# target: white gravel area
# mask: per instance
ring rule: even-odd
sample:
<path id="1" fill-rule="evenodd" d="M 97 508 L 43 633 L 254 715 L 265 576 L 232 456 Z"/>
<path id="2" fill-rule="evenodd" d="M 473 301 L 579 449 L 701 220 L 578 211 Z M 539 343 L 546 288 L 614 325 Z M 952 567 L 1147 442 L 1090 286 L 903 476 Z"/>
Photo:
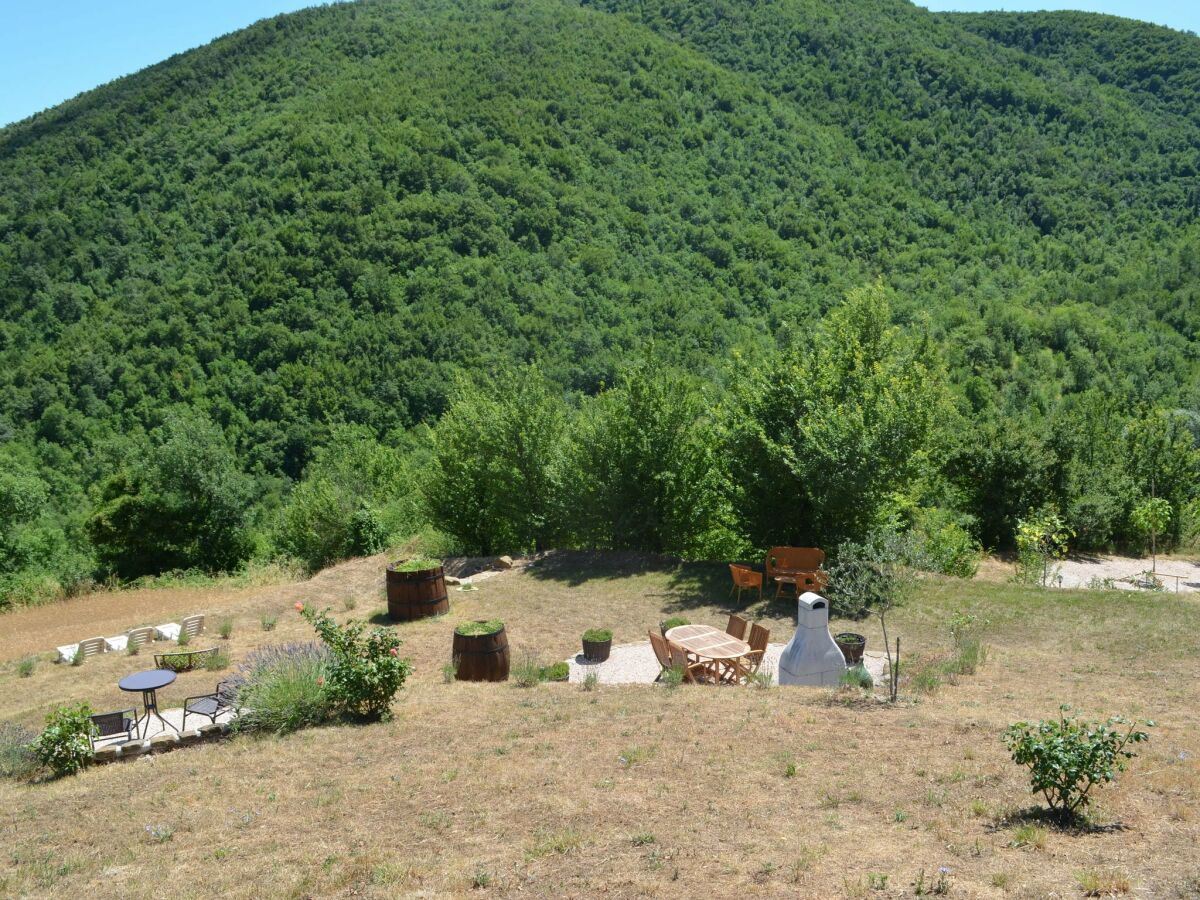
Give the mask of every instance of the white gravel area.
<path id="1" fill-rule="evenodd" d="M 653 683 L 660 672 L 660 667 L 649 641 L 638 643 L 612 646 L 609 659 L 601 663 L 592 663 L 585 660 L 581 654 L 567 661 L 570 668 L 569 682 L 583 682 L 590 673 L 596 673 L 599 683 L 608 684 Z M 886 669 L 886 657 L 883 653 L 867 652 L 864 656 L 864 665 L 878 684 L 883 682 Z M 769 671 L 775 682 L 779 656 L 786 645 L 781 643 L 770 643 L 767 649 L 762 667 L 762 671 Z"/>
<path id="2" fill-rule="evenodd" d="M 1128 590 L 1144 590 L 1146 585 L 1139 583 L 1141 574 L 1151 570 L 1153 563 L 1151 558 L 1126 557 L 1100 555 L 1068 558 L 1057 564 L 1062 581 L 1057 586 L 1064 588 L 1086 588 L 1098 586 L 1109 578 L 1114 588 Z M 1159 558 L 1155 570 L 1164 589 L 1170 592 L 1190 593 L 1200 591 L 1200 563 L 1182 558 Z"/>

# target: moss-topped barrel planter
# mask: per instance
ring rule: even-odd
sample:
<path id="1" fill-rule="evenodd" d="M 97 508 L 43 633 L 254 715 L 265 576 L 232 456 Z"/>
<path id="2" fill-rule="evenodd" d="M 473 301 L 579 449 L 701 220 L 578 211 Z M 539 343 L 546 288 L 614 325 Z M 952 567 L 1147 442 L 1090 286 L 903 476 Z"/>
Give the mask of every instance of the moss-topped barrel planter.
<path id="1" fill-rule="evenodd" d="M 612 631 L 608 629 L 594 628 L 583 633 L 582 640 L 584 657 L 589 662 L 603 662 L 609 658 L 612 642 Z"/>
<path id="2" fill-rule="evenodd" d="M 499 682 L 508 680 L 510 667 L 510 654 L 504 622 L 496 620 L 479 620 L 460 624 L 455 630 L 453 638 L 453 658 L 457 680 Z"/>
<path id="3" fill-rule="evenodd" d="M 389 617 L 397 621 L 409 621 L 444 614 L 449 611 L 449 603 L 443 568 L 439 561 L 419 558 L 394 562 L 387 567 L 386 574 L 387 601 Z"/>

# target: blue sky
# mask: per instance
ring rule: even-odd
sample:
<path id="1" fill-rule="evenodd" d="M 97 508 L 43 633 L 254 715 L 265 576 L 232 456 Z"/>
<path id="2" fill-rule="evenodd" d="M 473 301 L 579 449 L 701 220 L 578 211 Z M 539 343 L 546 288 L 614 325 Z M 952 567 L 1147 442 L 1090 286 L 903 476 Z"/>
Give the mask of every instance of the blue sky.
<path id="1" fill-rule="evenodd" d="M 313 0 L 38 0 L 22 2 L 7 0 L 0 18 L 0 125 L 18 120 L 97 86 L 272 15 L 314 5 Z M 1200 0 L 1081 0 L 1077 2 L 988 0 L 917 0 L 918 4 L 934 10 L 1073 8 L 1116 14 L 1200 32 Z"/>

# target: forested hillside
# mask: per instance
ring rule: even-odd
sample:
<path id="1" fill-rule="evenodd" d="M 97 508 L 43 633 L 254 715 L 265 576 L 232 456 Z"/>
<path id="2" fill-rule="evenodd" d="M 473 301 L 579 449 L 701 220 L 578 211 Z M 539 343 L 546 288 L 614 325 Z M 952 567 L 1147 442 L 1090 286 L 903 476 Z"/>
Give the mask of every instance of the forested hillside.
<path id="1" fill-rule="evenodd" d="M 812 522 L 840 523 L 795 539 L 845 538 L 877 521 L 947 521 L 991 547 L 1010 544 L 1018 517 L 1053 505 L 1088 547 L 1136 540 L 1129 512 L 1145 494 L 1171 497 L 1174 540 L 1184 538 L 1194 489 L 1200 275 L 1200 39 L 1130 21 L 1078 14 L 932 15 L 901 0 L 780 0 L 766 3 L 405 0 L 336 5 L 268 20 L 0 130 L 0 593 L 33 594 L 112 573 L 125 576 L 292 553 L 315 565 L 454 512 L 424 498 L 453 469 L 433 427 L 449 405 L 526 384 L 531 361 L 571 435 L 593 435 L 599 443 L 566 456 L 583 466 L 649 378 L 694 398 L 683 403 L 744 466 L 739 487 L 672 512 L 682 522 L 701 504 L 705 535 L 646 531 L 645 544 L 693 554 L 756 546 L 771 526 L 736 515 L 756 455 L 781 435 L 752 435 L 730 410 L 760 409 L 800 447 L 819 438 L 783 421 L 847 401 L 830 390 L 797 400 L 765 396 L 764 374 L 847 371 L 840 360 L 807 358 L 816 325 L 852 291 L 870 284 L 945 385 L 922 399 L 943 411 L 910 449 L 923 465 L 876 486 L 866 518 L 853 525 L 819 511 L 837 492 L 806 496 Z M 541 513 L 538 526 L 499 528 L 485 541 L 614 543 L 613 511 L 630 505 L 596 488 L 587 524 Z M 740 477 L 734 464 L 696 479 L 727 487 Z M 807 467 L 788 463 L 801 493 L 813 482 L 812 451 Z M 462 373 L 502 373 L 482 388 L 457 380 Z"/>

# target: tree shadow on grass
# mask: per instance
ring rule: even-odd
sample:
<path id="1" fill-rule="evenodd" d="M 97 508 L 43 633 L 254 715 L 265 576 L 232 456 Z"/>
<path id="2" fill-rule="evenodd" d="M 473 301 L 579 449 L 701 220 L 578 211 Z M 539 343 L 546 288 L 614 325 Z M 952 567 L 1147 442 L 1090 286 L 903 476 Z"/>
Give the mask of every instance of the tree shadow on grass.
<path id="1" fill-rule="evenodd" d="M 668 578 L 667 590 L 646 595 L 664 599 L 663 610 L 669 614 L 681 614 L 700 607 L 716 606 L 740 613 L 754 608 L 757 616 L 789 616 L 794 614 L 795 600 L 789 596 L 777 598 L 764 590 L 761 602 L 757 591 L 744 590 L 739 599 L 732 593 L 728 562 L 686 562 L 677 557 L 628 551 L 584 551 L 568 550 L 549 553 L 525 571 L 530 577 L 560 582 L 573 588 L 595 581 L 614 581 L 655 573 L 666 574 Z"/>
<path id="2" fill-rule="evenodd" d="M 998 818 L 988 826 L 988 831 L 997 832 L 1016 826 L 1027 825 L 1038 825 L 1056 832 L 1077 835 L 1101 834 L 1123 832 L 1130 827 L 1119 821 L 1107 823 L 1097 823 L 1084 814 L 1064 814 L 1044 806 L 1030 806 Z"/>

